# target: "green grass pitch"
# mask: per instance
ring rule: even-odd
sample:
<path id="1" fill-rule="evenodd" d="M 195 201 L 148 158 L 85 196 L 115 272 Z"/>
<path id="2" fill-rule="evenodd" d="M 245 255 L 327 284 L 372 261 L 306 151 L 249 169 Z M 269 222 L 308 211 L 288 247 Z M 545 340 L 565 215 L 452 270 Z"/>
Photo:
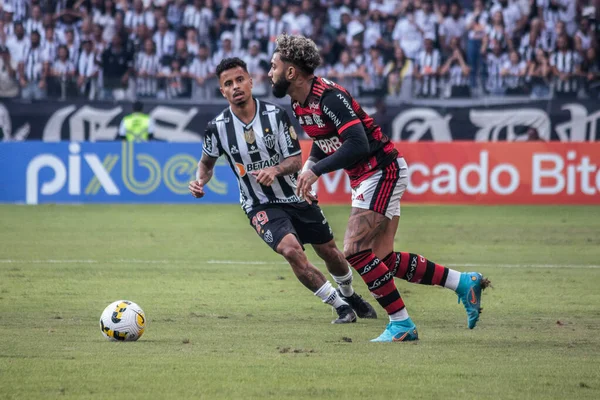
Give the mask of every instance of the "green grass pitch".
<path id="1" fill-rule="evenodd" d="M 396 281 L 422 339 L 416 343 L 373 344 L 368 340 L 379 335 L 387 323 L 383 309 L 379 320 L 361 320 L 349 326 L 332 326 L 333 313 L 295 279 L 289 267 L 258 238 L 238 206 L 195 205 L 43 206 L 36 207 L 0 205 L 0 399 L 301 399 L 524 399 L 600 399 L 600 207 L 500 207 L 404 206 L 396 248 L 417 253 L 462 271 L 478 270 L 491 279 L 495 288 L 486 290 L 481 303 L 485 309 L 476 330 L 467 330 L 465 312 L 451 291 Z M 149 322 L 144 336 L 135 343 L 110 343 L 102 337 L 97 321 L 105 306 L 117 299 L 133 300 L 143 307 Z M 350 208 L 346 206 L 325 206 L 325 210 L 340 244 Z M 355 275 L 356 291 L 370 299 L 364 283 Z M 309 259 L 319 261 L 310 249 Z"/>

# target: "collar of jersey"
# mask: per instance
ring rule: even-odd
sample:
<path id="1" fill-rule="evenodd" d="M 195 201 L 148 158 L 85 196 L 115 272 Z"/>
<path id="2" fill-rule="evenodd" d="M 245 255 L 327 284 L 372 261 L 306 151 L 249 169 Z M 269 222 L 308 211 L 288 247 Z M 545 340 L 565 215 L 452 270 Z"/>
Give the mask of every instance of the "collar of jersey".
<path id="1" fill-rule="evenodd" d="M 237 117 L 230 106 L 229 105 L 229 109 L 233 117 L 245 128 L 252 126 L 256 119 L 258 115 L 259 111 L 259 100 L 253 97 L 252 99 L 255 101 L 256 108 L 255 110 L 255 114 L 253 118 L 250 123 L 246 124 Z"/>

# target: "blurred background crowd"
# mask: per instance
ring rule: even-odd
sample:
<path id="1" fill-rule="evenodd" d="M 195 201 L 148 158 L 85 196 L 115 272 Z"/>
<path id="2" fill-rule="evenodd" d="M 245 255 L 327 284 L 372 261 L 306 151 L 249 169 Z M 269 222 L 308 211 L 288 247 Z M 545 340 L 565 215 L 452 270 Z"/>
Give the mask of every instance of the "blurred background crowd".
<path id="1" fill-rule="evenodd" d="M 276 36 L 284 32 L 312 37 L 321 50 L 323 64 L 315 73 L 346 86 L 355 96 L 426 98 L 459 98 L 483 96 L 508 96 L 598 98 L 600 77 L 598 50 L 598 2 L 594 0 L 471 0 L 453 1 L 435 0 L 54 0 L 0 0 L 0 97 L 121 100 L 137 98 L 182 99 L 209 99 L 220 96 L 214 68 L 223 57 L 238 56 L 245 60 L 253 77 L 255 96 L 271 96 L 267 74 Z"/>

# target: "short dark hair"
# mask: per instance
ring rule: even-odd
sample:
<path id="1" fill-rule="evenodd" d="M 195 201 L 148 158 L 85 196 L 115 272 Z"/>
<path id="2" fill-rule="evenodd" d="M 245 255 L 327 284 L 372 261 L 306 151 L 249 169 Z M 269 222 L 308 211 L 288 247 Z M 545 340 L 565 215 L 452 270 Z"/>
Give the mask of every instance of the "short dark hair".
<path id="1" fill-rule="evenodd" d="M 216 74 L 219 79 L 224 71 L 238 67 L 240 67 L 246 72 L 248 72 L 246 63 L 241 59 L 237 57 L 230 58 L 226 58 L 221 61 L 216 68 Z"/>
<path id="2" fill-rule="evenodd" d="M 143 108 L 143 104 L 140 100 L 134 102 L 132 107 L 134 112 L 142 112 Z"/>

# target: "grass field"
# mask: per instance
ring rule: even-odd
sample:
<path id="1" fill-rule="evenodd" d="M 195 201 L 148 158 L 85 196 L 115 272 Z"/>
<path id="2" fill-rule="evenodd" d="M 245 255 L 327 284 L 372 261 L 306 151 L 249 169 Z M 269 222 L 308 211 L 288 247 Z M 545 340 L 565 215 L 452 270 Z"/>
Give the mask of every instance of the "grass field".
<path id="1" fill-rule="evenodd" d="M 257 238 L 238 206 L 1 206 L 0 212 L 0 399 L 70 398 L 147 399 L 413 399 L 423 398 L 498 399 L 600 399 L 600 207 L 404 207 L 396 248 L 420 253 L 437 262 L 448 264 L 461 271 L 479 270 L 491 279 L 495 287 L 485 292 L 482 302 L 485 309 L 477 329 L 467 330 L 465 312 L 451 291 L 397 281 L 422 340 L 415 343 L 373 344 L 368 341 L 380 334 L 386 323 L 385 317 L 375 320 L 362 320 L 350 326 L 332 326 L 333 312 L 297 282 L 288 266 Z M 140 342 L 111 344 L 102 337 L 97 321 L 106 304 L 123 298 L 138 302 L 146 312 L 148 327 Z M 349 209 L 345 207 L 323 207 L 338 238 L 342 238 Z M 354 287 L 367 298 L 366 287 L 357 276 Z"/>

